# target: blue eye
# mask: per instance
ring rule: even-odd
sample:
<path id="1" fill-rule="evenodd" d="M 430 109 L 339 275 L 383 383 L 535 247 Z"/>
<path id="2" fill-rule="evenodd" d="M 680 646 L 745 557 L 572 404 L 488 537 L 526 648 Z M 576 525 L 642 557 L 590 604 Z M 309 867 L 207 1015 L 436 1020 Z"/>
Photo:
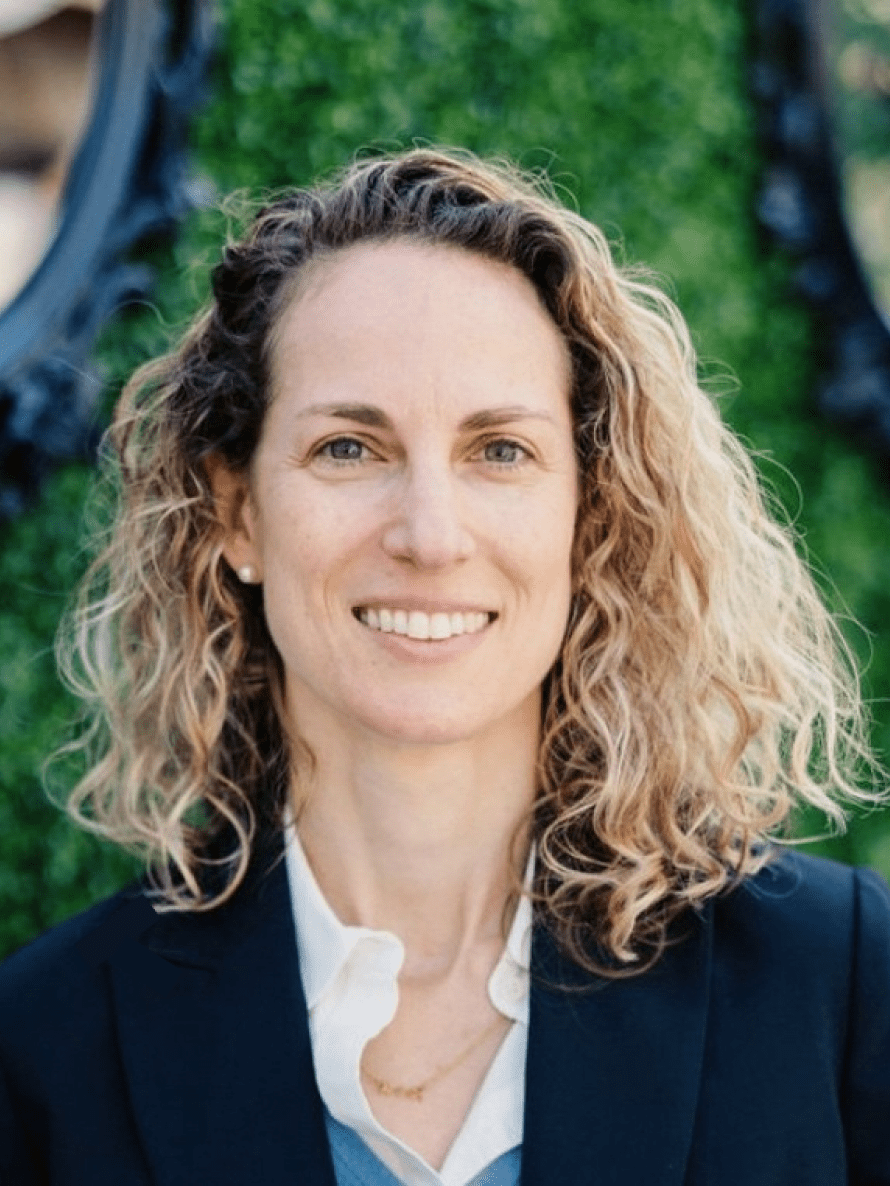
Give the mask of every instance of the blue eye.
<path id="1" fill-rule="evenodd" d="M 520 444 L 508 439 L 498 439 L 487 443 L 484 450 L 485 460 L 500 465 L 516 465 L 529 455 Z"/>
<path id="2" fill-rule="evenodd" d="M 354 438 L 344 437 L 338 437 L 327 442 L 320 448 L 319 452 L 333 460 L 347 462 L 363 460 L 365 452 L 365 445 Z"/>

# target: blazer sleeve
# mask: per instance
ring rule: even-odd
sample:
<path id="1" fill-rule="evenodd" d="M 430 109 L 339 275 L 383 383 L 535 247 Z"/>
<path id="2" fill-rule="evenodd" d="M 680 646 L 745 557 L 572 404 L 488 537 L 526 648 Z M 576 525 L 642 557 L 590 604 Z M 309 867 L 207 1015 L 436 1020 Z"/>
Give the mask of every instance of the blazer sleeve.
<path id="1" fill-rule="evenodd" d="M 882 879 L 869 870 L 856 870 L 855 875 L 855 920 L 853 976 L 851 986 L 846 1101 L 850 1179 L 854 1186 L 890 1186 L 890 890 Z"/>

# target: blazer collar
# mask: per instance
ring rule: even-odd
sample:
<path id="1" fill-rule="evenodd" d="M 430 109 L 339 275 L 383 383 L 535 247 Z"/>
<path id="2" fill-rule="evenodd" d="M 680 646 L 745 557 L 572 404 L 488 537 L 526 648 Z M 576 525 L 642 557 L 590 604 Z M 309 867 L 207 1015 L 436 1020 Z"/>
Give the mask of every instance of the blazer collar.
<path id="1" fill-rule="evenodd" d="M 232 1186 L 258 1180 L 266 1186 L 335 1186 L 320 1096 L 317 1090 L 286 875 L 279 847 L 258 860 L 248 882 L 229 903 L 208 914 L 155 914 L 143 897 L 131 903 L 108 958 L 123 1067 L 143 1147 L 158 1186 L 192 1186 L 197 1180 Z M 561 957 L 549 936 L 539 927 L 533 941 L 529 1042 L 527 1060 L 522 1186 L 552 1186 L 556 1182 L 621 1186 L 634 1181 L 680 1186 L 688 1159 L 702 1070 L 710 978 L 712 918 L 709 908 L 699 917 L 689 916 L 684 939 L 668 949 L 652 970 L 627 980 L 591 978 Z"/>
<path id="2" fill-rule="evenodd" d="M 321 1100 L 317 1092 L 284 865 L 267 852 L 232 901 L 207 914 L 155 914 L 143 899 L 132 905 L 142 916 L 127 940 L 119 944 L 109 961 L 121 1056 L 134 1117 L 157 1186 L 193 1186 L 197 1182 L 212 1182 L 217 1186 L 239 1186 L 256 1180 L 266 1186 L 335 1186 Z"/>
<path id="3" fill-rule="evenodd" d="M 667 949 L 653 969 L 632 978 L 611 981 L 587 976 L 560 955 L 551 939 L 543 930 L 535 934 L 529 1042 L 527 1061 L 522 1186 L 550 1186 L 557 1182 L 621 1186 L 637 1182 L 681 1186 L 690 1150 L 703 1063 L 710 979 L 712 920 L 709 908 L 701 917 L 691 915 L 684 921 L 681 940 Z"/>

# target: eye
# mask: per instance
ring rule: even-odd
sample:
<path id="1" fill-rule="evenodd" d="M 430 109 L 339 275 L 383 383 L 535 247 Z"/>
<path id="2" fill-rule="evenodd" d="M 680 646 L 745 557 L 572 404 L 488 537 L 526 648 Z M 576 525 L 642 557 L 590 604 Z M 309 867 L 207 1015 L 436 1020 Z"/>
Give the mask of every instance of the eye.
<path id="1" fill-rule="evenodd" d="M 336 462 L 357 462 L 365 459 L 368 451 L 364 443 L 355 438 L 347 437 L 336 437 L 322 444 L 318 450 L 317 455 Z"/>
<path id="2" fill-rule="evenodd" d="M 486 443 L 483 451 L 484 459 L 488 462 L 503 466 L 514 466 L 520 464 L 529 457 L 529 451 L 517 442 L 507 438 L 500 438 Z"/>

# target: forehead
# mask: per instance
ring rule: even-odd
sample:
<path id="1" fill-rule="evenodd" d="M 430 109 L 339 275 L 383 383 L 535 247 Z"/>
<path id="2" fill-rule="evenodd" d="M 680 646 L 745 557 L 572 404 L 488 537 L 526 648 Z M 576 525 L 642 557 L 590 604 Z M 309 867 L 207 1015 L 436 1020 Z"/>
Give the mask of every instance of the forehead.
<path id="1" fill-rule="evenodd" d="M 270 344 L 274 393 L 335 378 L 336 372 L 351 372 L 362 385 L 387 378 L 442 386 L 448 379 L 473 385 L 494 382 L 525 387 L 541 384 L 567 393 L 570 370 L 568 352 L 562 337 L 530 281 L 516 268 L 457 247 L 405 240 L 361 243 L 313 260 L 302 273 L 280 315 Z"/>

